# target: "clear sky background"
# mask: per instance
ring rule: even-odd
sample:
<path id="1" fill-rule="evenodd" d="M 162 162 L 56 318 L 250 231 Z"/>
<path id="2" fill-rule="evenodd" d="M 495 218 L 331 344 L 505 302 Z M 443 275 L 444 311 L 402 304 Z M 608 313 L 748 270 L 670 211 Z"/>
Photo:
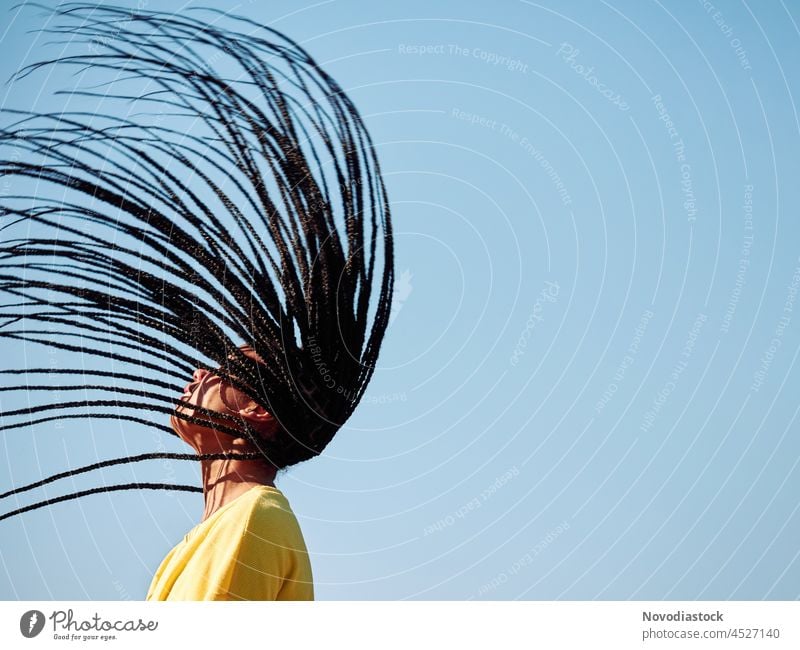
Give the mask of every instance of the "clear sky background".
<path id="1" fill-rule="evenodd" d="M 353 98 L 377 144 L 392 207 L 397 249 L 395 310 L 377 371 L 362 404 L 321 457 L 289 470 L 279 481 L 301 523 L 311 555 L 317 599 L 796 599 L 800 591 L 800 425 L 798 417 L 800 330 L 799 161 L 800 3 L 793 1 L 541 1 L 375 3 L 363 1 L 201 3 L 164 0 L 157 8 L 178 11 L 193 6 L 218 6 L 278 28 L 301 43 Z M 0 599 L 142 599 L 158 563 L 203 514 L 200 495 L 132 492 L 93 496 L 0 522 Z M 73 420 L 3 433 L 0 491 L 73 467 L 122 455 L 162 450 L 185 451 L 178 440 L 126 423 Z M 2 511 L 85 487 L 133 480 L 199 484 L 199 468 L 193 464 L 153 462 L 68 480 L 4 503 Z M 31 31 L 45 20 L 36 10 L 7 10 L 0 37 L 0 76 L 5 80 L 18 66 L 62 52 Z M 50 78 L 0 90 L 0 103 L 11 108 L 59 107 L 52 92 L 69 80 Z M 3 367 L 49 365 L 47 349 L 3 343 Z"/>

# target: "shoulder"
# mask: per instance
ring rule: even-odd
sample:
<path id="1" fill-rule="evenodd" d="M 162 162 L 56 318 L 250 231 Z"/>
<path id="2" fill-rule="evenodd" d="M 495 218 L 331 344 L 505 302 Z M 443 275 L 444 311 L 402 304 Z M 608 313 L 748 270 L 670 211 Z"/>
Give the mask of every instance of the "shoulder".
<path id="1" fill-rule="evenodd" d="M 252 489 L 240 497 L 229 515 L 237 520 L 242 527 L 245 535 L 250 542 L 264 541 L 283 544 L 303 551 L 305 547 L 297 519 L 285 495 L 278 489 L 268 486 L 262 486 Z"/>

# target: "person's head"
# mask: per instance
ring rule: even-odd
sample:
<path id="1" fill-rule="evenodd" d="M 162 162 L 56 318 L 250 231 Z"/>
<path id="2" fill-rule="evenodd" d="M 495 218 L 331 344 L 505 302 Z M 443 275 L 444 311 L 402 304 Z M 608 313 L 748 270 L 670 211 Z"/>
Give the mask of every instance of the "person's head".
<path id="1" fill-rule="evenodd" d="M 261 405 L 222 376 L 224 372 L 221 367 L 214 372 L 204 368 L 199 368 L 194 371 L 191 381 L 186 385 L 181 399 L 170 419 L 172 427 L 179 437 L 200 453 L 219 453 L 235 449 L 239 451 L 263 451 L 275 437 L 279 425 L 275 418 Z M 261 364 L 262 360 L 251 346 L 243 345 L 238 348 L 247 357 Z M 229 433 L 230 428 L 239 431 L 240 435 Z M 194 406 L 211 412 L 196 411 Z M 231 380 L 239 380 L 234 374 Z"/>
<path id="2" fill-rule="evenodd" d="M 41 386 L 42 403 L 4 411 L 0 430 L 69 418 L 110 418 L 163 431 L 170 416 L 176 432 L 190 444 L 217 435 L 250 442 L 278 470 L 318 456 L 356 408 L 374 371 L 391 310 L 394 258 L 390 209 L 374 144 L 352 100 L 301 46 L 272 28 L 232 15 L 229 29 L 218 14 L 167 13 L 77 2 L 54 8 L 60 29 L 94 45 L 90 50 L 32 65 L 23 74 L 44 68 L 92 70 L 100 78 L 127 80 L 119 92 L 102 93 L 102 103 L 89 113 L 11 113 L 1 139 L 13 156 L 1 161 L 4 173 L 21 191 L 0 201 L 21 237 L 5 249 L 6 264 L 26 271 L 0 276 L 0 289 L 6 293 L 0 337 L 47 346 L 59 352 L 59 367 L 45 368 L 50 386 Z M 130 112 L 131 82 L 141 83 L 140 108 Z M 178 392 L 194 372 L 187 394 L 175 410 Z M 27 400 L 33 393 L 28 378 L 17 386 Z M 82 387 L 102 393 L 88 400 Z M 243 340 L 253 348 L 236 347 Z"/>

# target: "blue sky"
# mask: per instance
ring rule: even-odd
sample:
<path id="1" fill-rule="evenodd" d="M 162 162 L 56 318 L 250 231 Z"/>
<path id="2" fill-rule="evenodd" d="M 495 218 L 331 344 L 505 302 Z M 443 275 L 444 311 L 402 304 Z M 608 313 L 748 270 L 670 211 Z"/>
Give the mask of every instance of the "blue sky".
<path id="1" fill-rule="evenodd" d="M 795 2 L 498 2 L 490 3 L 246 2 L 238 4 L 158 2 L 160 10 L 215 5 L 275 27 L 300 42 L 352 97 L 375 140 L 390 198 L 397 245 L 395 309 L 376 374 L 361 406 L 321 457 L 290 470 L 279 482 L 298 516 L 310 549 L 318 599 L 795 599 L 800 581 L 797 372 L 800 268 L 797 225 L 800 123 L 796 105 L 800 6 Z M 0 599 L 141 599 L 162 557 L 202 516 L 202 499 L 196 495 L 122 493 L 89 497 L 0 522 Z M 0 491 L 75 466 L 125 454 L 182 449 L 179 442 L 148 430 L 101 420 L 70 420 L 57 430 L 52 425 L 4 432 Z M 60 49 L 30 30 L 42 24 L 40 14 L 30 9 L 9 12 L 3 27 L 0 77 Z M 170 480 L 199 484 L 199 469 L 191 464 L 156 464 L 111 469 L 33 494 L 30 499 L 118 481 Z M 47 78 L 0 90 L 2 107 L 59 107 L 54 90 L 71 80 Z M 47 366 L 47 350 L 22 346 L 2 352 L 9 365 Z"/>

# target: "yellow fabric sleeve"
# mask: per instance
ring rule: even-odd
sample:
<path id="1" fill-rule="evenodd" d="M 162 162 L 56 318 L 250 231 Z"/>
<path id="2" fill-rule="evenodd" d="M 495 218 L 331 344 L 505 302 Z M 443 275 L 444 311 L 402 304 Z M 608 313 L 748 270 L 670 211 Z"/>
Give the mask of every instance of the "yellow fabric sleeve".
<path id="1" fill-rule="evenodd" d="M 259 486 L 238 497 L 189 532 L 181 543 L 171 550 L 157 570 L 147 594 L 147 600 L 313 600 L 313 580 L 307 551 L 298 522 L 281 491 L 269 486 Z"/>

